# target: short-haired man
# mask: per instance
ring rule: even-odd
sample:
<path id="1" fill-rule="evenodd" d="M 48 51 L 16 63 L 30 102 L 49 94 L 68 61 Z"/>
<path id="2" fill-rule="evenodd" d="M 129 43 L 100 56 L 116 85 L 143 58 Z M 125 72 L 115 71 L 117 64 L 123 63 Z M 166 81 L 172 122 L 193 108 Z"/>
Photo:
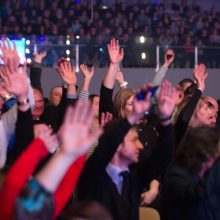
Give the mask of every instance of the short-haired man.
<path id="1" fill-rule="evenodd" d="M 138 162 L 139 154 L 143 147 L 139 139 L 137 131 L 133 126 L 147 110 L 150 104 L 150 99 L 149 94 L 144 101 L 137 101 L 135 98 L 133 105 L 133 111 L 129 114 L 127 118 L 119 120 L 114 120 L 106 126 L 106 131 L 99 141 L 99 143 L 93 155 L 88 159 L 79 181 L 78 188 L 78 198 L 80 201 L 87 200 L 94 200 L 100 202 L 106 208 L 109 210 L 115 220 L 138 220 L 138 209 L 140 202 L 140 198 L 143 188 L 161 171 L 161 167 L 165 167 L 172 154 L 173 142 L 172 126 L 170 124 L 171 115 L 175 106 L 173 98 L 173 90 L 170 84 L 166 82 L 161 85 L 161 92 L 158 107 L 162 124 L 161 133 L 161 139 L 166 142 L 161 145 L 149 161 L 142 163 L 141 167 L 132 165 L 137 162 Z M 142 169 L 144 165 L 147 169 Z M 163 146 L 169 146 L 169 149 Z"/>

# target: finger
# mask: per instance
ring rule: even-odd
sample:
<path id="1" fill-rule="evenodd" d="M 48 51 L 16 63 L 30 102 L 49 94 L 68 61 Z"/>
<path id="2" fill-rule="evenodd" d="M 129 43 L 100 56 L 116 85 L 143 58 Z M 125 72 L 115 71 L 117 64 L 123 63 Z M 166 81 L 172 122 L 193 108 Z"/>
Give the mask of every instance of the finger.
<path id="1" fill-rule="evenodd" d="M 69 106 L 71 107 L 68 107 L 66 112 L 65 115 L 64 120 L 64 124 L 72 123 L 73 116 L 74 114 L 74 110 L 75 110 L 73 106 Z"/>
<path id="2" fill-rule="evenodd" d="M 84 106 L 83 107 L 84 102 L 82 101 L 77 101 L 77 102 L 74 109 L 74 113 L 72 118 L 72 122 L 79 123 L 81 123 L 81 120 L 85 111 L 85 108 L 83 108 Z"/>
<path id="3" fill-rule="evenodd" d="M 76 120 L 81 123 L 87 123 L 88 118 L 88 114 L 92 113 L 91 112 L 91 109 L 89 105 L 89 102 L 87 101 L 78 101 L 78 110 L 77 108 L 78 112 L 77 110 L 78 115 Z"/>
<path id="4" fill-rule="evenodd" d="M 2 47 L 5 52 L 5 49 L 7 49 L 6 45 L 5 40 L 2 40 Z"/>
<path id="5" fill-rule="evenodd" d="M 119 41 L 117 39 L 115 42 L 115 49 L 118 50 L 119 50 Z"/>
<path id="6" fill-rule="evenodd" d="M 92 108 L 92 104 L 89 100 L 88 102 L 88 106 L 86 118 L 84 119 L 85 121 L 86 123 L 87 121 L 88 129 L 90 129 L 92 125 L 94 120 L 94 117 L 95 113 L 94 115 L 95 111 L 93 107 Z"/>
<path id="7" fill-rule="evenodd" d="M 6 40 L 7 48 L 11 50 L 12 50 L 9 40 Z"/>
<path id="8" fill-rule="evenodd" d="M 124 49 L 122 47 L 120 50 L 120 55 L 123 56 L 124 54 Z"/>

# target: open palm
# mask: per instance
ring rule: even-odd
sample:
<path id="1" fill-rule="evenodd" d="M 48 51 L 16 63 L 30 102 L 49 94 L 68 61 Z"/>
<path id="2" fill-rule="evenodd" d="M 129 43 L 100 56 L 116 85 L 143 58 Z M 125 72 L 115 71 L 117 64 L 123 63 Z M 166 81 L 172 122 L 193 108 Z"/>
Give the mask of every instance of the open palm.
<path id="1" fill-rule="evenodd" d="M 109 56 L 111 63 L 117 64 L 121 62 L 123 60 L 124 54 L 123 48 L 120 48 L 118 40 L 112 39 L 108 45 L 108 50 Z"/>

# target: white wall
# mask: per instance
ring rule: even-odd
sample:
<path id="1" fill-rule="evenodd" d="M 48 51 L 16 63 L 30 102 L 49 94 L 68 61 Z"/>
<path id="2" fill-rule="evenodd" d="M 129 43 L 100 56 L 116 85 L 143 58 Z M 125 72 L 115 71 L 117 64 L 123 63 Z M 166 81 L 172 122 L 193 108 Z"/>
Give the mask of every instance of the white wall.
<path id="1" fill-rule="evenodd" d="M 150 68 L 127 68 L 123 69 L 125 78 L 128 82 L 131 88 L 137 88 L 146 82 L 150 82 L 152 80 L 155 70 Z M 208 69 L 207 71 L 209 74 L 207 79 L 207 83 L 206 88 L 204 94 L 212 96 L 217 99 L 220 98 L 220 69 Z M 53 68 L 43 68 L 42 79 L 42 84 L 44 92 L 44 96 L 48 95 L 51 88 L 57 85 L 61 85 L 62 81 L 59 76 Z M 173 85 L 175 85 L 184 78 L 192 78 L 193 69 L 169 69 L 166 78 L 171 81 Z M 95 93 L 99 94 L 100 86 L 106 70 L 105 68 L 100 68 L 95 70 L 95 74 L 93 79 L 91 85 L 90 93 Z M 81 73 L 77 73 L 79 82 L 78 85 L 80 86 L 82 81 L 82 77 Z"/>

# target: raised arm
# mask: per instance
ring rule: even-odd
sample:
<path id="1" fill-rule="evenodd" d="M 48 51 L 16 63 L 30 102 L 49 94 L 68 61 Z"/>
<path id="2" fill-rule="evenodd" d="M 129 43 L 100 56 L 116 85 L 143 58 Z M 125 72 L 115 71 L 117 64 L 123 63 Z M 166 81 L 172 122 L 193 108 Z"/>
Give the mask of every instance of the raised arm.
<path id="1" fill-rule="evenodd" d="M 16 161 L 14 165 L 10 169 L 6 175 L 4 181 L 0 194 L 0 211 L 2 219 L 12 219 L 15 212 L 14 207 L 15 209 L 15 202 L 17 198 L 34 171 L 40 160 L 42 160 L 48 153 L 48 149 L 53 148 L 54 146 L 54 135 L 51 135 L 51 130 L 45 126 L 38 135 L 39 138 L 33 141 L 32 143 L 22 154 Z"/>
<path id="2" fill-rule="evenodd" d="M 42 118 L 43 121 L 52 126 L 56 133 L 59 129 L 62 123 L 65 112 L 68 105 L 76 103 L 75 102 L 77 97 L 76 96 L 76 89 L 77 79 L 76 75 L 75 68 L 70 65 L 72 64 L 64 59 L 62 59 L 58 62 L 58 66 L 57 70 L 61 77 L 63 81 L 64 82 L 62 95 L 61 100 L 58 106 L 47 106 L 44 111 Z"/>
<path id="3" fill-rule="evenodd" d="M 119 68 L 119 65 L 122 60 L 123 60 L 124 54 L 123 48 L 120 48 L 119 41 L 114 39 L 112 39 L 108 45 L 108 52 L 110 60 L 109 68 L 108 69 L 103 81 L 103 85 L 108 88 L 112 90 L 115 84 L 116 75 Z"/>
<path id="4" fill-rule="evenodd" d="M 41 83 L 41 78 L 42 68 L 41 64 L 43 59 L 47 56 L 47 52 L 45 51 L 41 51 L 43 52 L 38 52 L 34 54 L 33 55 L 34 59 L 33 60 L 34 62 L 30 69 L 30 76 L 31 86 L 36 89 L 38 89 L 43 95 L 43 91 Z"/>
<path id="5" fill-rule="evenodd" d="M 164 63 L 155 74 L 153 80 L 152 79 L 152 84 L 156 86 L 160 85 L 162 82 L 167 73 L 168 69 L 170 65 L 174 60 L 175 55 L 173 50 L 170 49 L 166 51 L 164 57 Z"/>
<path id="6" fill-rule="evenodd" d="M 17 54 L 16 47 L 12 48 L 6 45 L 8 43 L 3 41 L 2 47 L 4 64 L 2 67 L 4 73 L 7 78 L 1 85 L 7 90 L 9 94 L 15 95 L 17 102 L 17 106 L 19 118 L 16 125 L 16 141 L 18 139 L 22 140 L 22 145 L 20 144 L 18 148 L 14 148 L 12 153 L 14 155 L 12 160 L 17 158 L 17 157 L 27 145 L 29 145 L 32 139 L 33 139 L 33 135 L 29 133 L 30 136 L 27 135 L 27 131 L 29 132 L 33 131 L 32 117 L 30 117 L 26 124 L 23 120 L 20 121 L 22 115 L 30 109 L 30 105 L 28 96 L 29 86 L 27 75 L 26 65 L 18 67 L 19 62 L 19 58 Z M 19 125 L 27 125 L 20 128 L 19 129 Z M 15 140 L 15 146 L 16 142 Z"/>
<path id="7" fill-rule="evenodd" d="M 100 95 L 99 115 L 99 119 L 101 119 L 101 115 L 104 111 L 104 113 L 108 112 L 112 114 L 114 114 L 113 106 L 113 102 L 112 98 L 113 94 L 113 90 L 115 83 L 117 73 L 119 69 L 119 65 L 122 60 L 124 56 L 124 52 L 122 47 L 121 50 L 119 44 L 118 40 L 112 39 L 108 45 L 108 50 L 110 61 L 109 67 L 104 78 L 103 82 L 101 86 Z"/>
<path id="8" fill-rule="evenodd" d="M 206 68 L 204 64 L 201 64 L 194 68 L 194 78 L 197 83 L 197 88 L 192 96 L 189 101 L 182 110 L 178 118 L 175 126 L 176 134 L 177 140 L 176 138 L 177 144 L 178 144 L 181 139 L 184 135 L 189 125 L 190 119 L 194 112 L 198 102 L 205 88 L 205 81 L 208 75 L 205 71 L 206 71 L 205 68 Z"/>
<path id="9" fill-rule="evenodd" d="M 89 95 L 89 89 L 92 77 L 93 77 L 94 73 L 94 66 L 92 66 L 90 70 L 85 64 L 81 64 L 80 67 L 82 73 L 84 77 L 84 78 L 81 89 L 80 88 L 79 99 L 82 100 L 87 100 Z"/>
<path id="10" fill-rule="evenodd" d="M 158 104 L 159 117 L 161 125 L 159 131 L 159 138 L 157 146 L 155 150 L 153 151 L 151 156 L 142 164 L 140 164 L 139 171 L 143 182 L 143 187 L 149 184 L 153 179 L 159 181 L 161 176 L 165 170 L 172 156 L 174 150 L 175 144 L 175 136 L 173 127 L 171 124 L 171 119 L 175 106 L 174 93 L 174 89 L 171 84 L 167 80 L 161 84 L 161 89 Z M 155 186 L 158 184 L 153 184 L 153 190 L 151 195 L 155 197 Z"/>

